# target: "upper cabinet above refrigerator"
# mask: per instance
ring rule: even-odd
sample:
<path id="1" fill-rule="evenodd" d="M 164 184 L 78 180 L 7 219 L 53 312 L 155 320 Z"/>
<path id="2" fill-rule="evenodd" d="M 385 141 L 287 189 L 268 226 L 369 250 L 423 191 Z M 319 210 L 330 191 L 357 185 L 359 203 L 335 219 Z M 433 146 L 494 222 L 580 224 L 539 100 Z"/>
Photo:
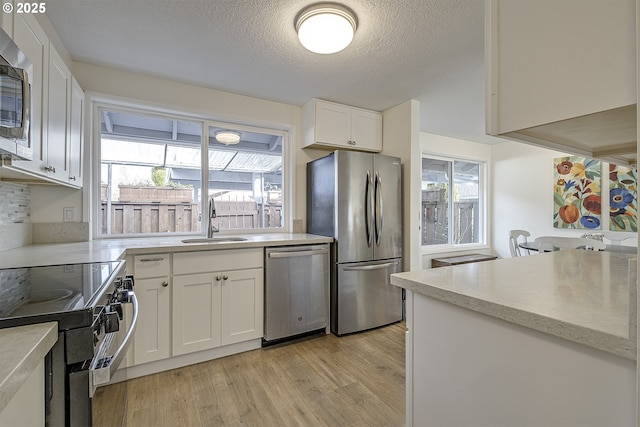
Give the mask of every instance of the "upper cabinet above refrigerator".
<path id="1" fill-rule="evenodd" d="M 376 152 L 382 151 L 382 113 L 353 107 L 317 99 L 313 99 L 302 107 L 303 129 L 303 147 L 326 149 L 334 150 L 343 149 Z"/>
<path id="2" fill-rule="evenodd" d="M 636 2 L 632 0 L 485 0 L 486 133 L 561 151 L 598 158 L 618 163 L 636 161 Z"/>

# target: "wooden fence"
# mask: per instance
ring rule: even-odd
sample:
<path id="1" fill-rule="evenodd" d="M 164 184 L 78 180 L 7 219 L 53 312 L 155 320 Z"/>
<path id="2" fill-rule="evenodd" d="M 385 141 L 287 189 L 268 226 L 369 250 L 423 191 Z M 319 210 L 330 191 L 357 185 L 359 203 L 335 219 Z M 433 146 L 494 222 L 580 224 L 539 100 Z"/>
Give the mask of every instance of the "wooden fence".
<path id="1" fill-rule="evenodd" d="M 180 232 L 195 232 L 200 231 L 200 205 L 191 203 L 118 202 L 111 202 L 111 227 L 110 234 L 128 234 L 151 233 Z M 282 205 L 265 205 L 264 220 L 260 205 L 254 202 L 238 201 L 222 201 L 216 203 L 217 218 L 213 222 L 220 230 L 236 230 L 260 228 L 271 228 L 280 227 L 282 222 Z M 104 200 L 101 207 L 102 223 L 102 233 L 107 235 L 107 204 Z"/>

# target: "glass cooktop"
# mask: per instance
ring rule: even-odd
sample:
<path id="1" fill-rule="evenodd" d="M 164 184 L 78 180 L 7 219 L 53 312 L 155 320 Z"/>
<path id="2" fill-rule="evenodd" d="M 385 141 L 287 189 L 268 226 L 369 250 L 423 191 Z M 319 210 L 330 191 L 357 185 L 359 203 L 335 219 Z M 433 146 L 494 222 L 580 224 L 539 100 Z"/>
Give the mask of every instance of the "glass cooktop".
<path id="1" fill-rule="evenodd" d="M 95 304 L 95 299 L 104 292 L 104 288 L 115 279 L 116 275 L 123 275 L 124 260 L 103 262 L 57 265 L 19 268 L 0 269 L 0 319 L 68 312 L 90 307 Z"/>

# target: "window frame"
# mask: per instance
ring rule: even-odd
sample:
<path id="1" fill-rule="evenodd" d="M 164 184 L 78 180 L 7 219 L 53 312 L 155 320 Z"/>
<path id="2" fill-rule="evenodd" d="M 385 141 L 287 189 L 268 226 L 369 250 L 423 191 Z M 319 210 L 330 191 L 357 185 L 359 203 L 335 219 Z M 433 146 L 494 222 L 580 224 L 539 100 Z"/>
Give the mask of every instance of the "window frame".
<path id="1" fill-rule="evenodd" d="M 489 184 L 488 175 L 488 168 L 489 162 L 487 159 L 453 155 L 445 155 L 422 150 L 420 154 L 420 183 L 418 196 L 420 201 L 420 229 L 422 234 L 423 215 L 422 202 L 422 160 L 425 158 L 450 162 L 452 171 L 454 161 L 472 162 L 479 165 L 478 180 L 478 199 L 479 205 L 478 209 L 480 217 L 478 221 L 480 229 L 477 243 L 465 243 L 459 244 L 451 243 L 432 245 L 422 245 L 422 237 L 420 237 L 420 246 L 422 254 L 434 254 L 448 252 L 464 251 L 489 248 L 488 241 L 488 188 Z M 448 240 L 451 241 L 453 227 L 447 228 Z M 448 197 L 449 212 L 454 212 L 451 208 L 454 199 Z M 449 179 L 453 181 L 453 173 Z"/>
<path id="2" fill-rule="evenodd" d="M 215 117 L 192 114 L 150 106 L 140 102 L 120 100 L 93 95 L 89 100 L 91 107 L 91 142 L 87 151 L 88 162 L 92 167 L 88 177 L 90 185 L 90 194 L 85 198 L 84 209 L 88 212 L 92 222 L 90 239 L 94 240 L 171 237 L 191 237 L 206 236 L 206 223 L 203 216 L 200 232 L 137 233 L 121 234 L 101 234 L 102 226 L 100 219 L 101 187 L 100 177 L 101 173 L 101 111 L 114 111 L 197 123 L 201 124 L 201 176 L 202 194 L 208 194 L 208 139 L 210 126 L 222 126 L 232 130 L 260 132 L 282 137 L 282 181 L 283 185 L 282 198 L 284 220 L 282 228 L 272 228 L 220 230 L 219 235 L 256 234 L 288 233 L 292 230 L 294 206 L 293 196 L 294 192 L 292 178 L 296 174 L 292 169 L 295 162 L 292 148 L 291 127 L 266 123 L 254 124 L 248 120 L 241 123 L 237 121 L 228 121 Z M 207 198 L 201 196 L 200 205 L 201 212 L 207 212 Z"/>

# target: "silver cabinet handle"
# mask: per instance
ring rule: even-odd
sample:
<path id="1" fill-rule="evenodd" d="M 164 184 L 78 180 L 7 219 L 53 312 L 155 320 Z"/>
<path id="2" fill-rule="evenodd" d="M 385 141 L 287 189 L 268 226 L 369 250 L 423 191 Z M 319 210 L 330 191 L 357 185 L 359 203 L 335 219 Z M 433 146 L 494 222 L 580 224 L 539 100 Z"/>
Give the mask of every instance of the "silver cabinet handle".
<path id="1" fill-rule="evenodd" d="M 76 177 L 75 176 L 71 176 L 70 175 L 69 180 L 71 180 L 75 181 L 76 179 Z"/>
<path id="2" fill-rule="evenodd" d="M 220 281 L 221 279 L 221 275 L 220 277 L 219 275 L 215 277 L 216 282 L 217 281 Z"/>
<path id="3" fill-rule="evenodd" d="M 50 165 L 48 165 L 44 167 L 44 169 L 46 172 L 50 172 L 55 173 L 56 171 L 55 167 Z"/>
<path id="4" fill-rule="evenodd" d="M 223 280 L 228 280 L 228 275 L 224 274 L 226 275 L 223 275 Z"/>
<path id="5" fill-rule="evenodd" d="M 157 257 L 153 258 L 143 258 L 138 261 L 142 262 L 159 262 L 164 260 L 164 258 L 162 257 Z"/>
<path id="6" fill-rule="evenodd" d="M 168 287 L 168 285 L 169 285 L 167 281 L 163 281 L 161 285 L 163 286 L 161 287 Z"/>

